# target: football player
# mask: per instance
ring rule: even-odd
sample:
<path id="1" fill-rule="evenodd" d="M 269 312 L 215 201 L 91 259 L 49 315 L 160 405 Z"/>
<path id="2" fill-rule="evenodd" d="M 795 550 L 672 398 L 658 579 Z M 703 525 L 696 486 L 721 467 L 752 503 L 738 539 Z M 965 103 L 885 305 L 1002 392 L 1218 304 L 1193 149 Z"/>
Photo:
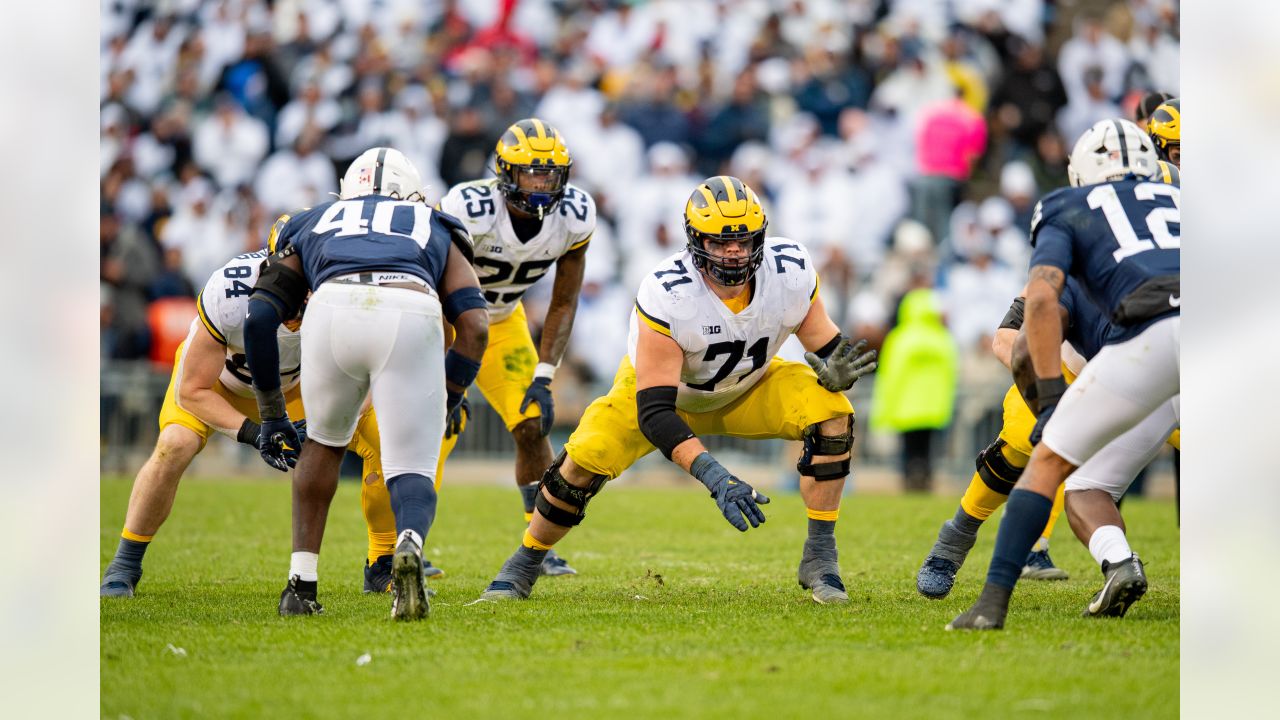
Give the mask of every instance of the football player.
<path id="1" fill-rule="evenodd" d="M 273 340 L 283 319 L 293 316 L 311 290 L 301 343 L 300 363 L 309 380 L 301 390 L 309 412 L 308 431 L 293 477 L 293 550 L 288 581 L 277 608 L 282 616 L 321 613 L 318 601 L 318 555 L 342 457 L 355 432 L 366 395 L 378 410 L 382 467 L 399 536 L 392 560 L 392 617 L 398 620 L 420 619 L 429 613 L 421 548 L 435 517 L 436 495 L 433 480 L 448 412 L 456 408 L 475 376 L 488 339 L 485 303 L 470 263 L 471 241 L 460 221 L 425 205 L 419 173 L 398 150 L 383 147 L 370 149 L 355 159 L 344 175 L 339 198 L 296 214 L 280 228 L 278 247 L 269 257 L 250 295 L 245 331 L 247 361 L 262 421 L 259 444 L 265 459 L 278 459 L 299 441 L 280 386 L 279 351 Z M 452 348 L 444 353 L 443 319 L 458 332 Z"/>
<path id="2" fill-rule="evenodd" d="M 522 496 L 525 524 L 531 520 L 539 475 L 553 461 L 548 436 L 555 416 L 550 386 L 568 344 L 585 267 L 587 250 L 596 224 L 595 202 L 589 194 L 568 182 L 573 160 L 560 132 L 538 118 L 518 120 L 505 131 L 496 144 L 495 177 L 467 182 L 453 187 L 437 206 L 464 223 L 474 242 L 474 263 L 488 307 L 491 337 L 475 384 L 511 432 L 516 447 L 515 480 Z M 521 296 L 554 265 L 555 281 L 539 345 L 533 343 Z M 542 569 L 546 575 L 571 575 L 577 572 L 554 552 L 547 552 Z M 460 406 L 451 419 L 452 427 L 460 427 L 468 407 Z"/>
<path id="3" fill-rule="evenodd" d="M 519 546 L 481 596 L 486 599 L 528 598 L 544 557 L 584 516 L 589 499 L 641 457 L 655 449 L 703 483 L 726 520 L 741 532 L 766 521 L 761 508 L 769 500 L 724 467 L 706 450 L 697 434 L 802 440 L 801 492 L 810 518 L 797 578 L 819 604 L 848 602 L 838 565 L 834 531 L 853 441 L 853 410 L 845 393 L 859 377 L 875 369 L 875 355 L 841 335 L 822 305 L 814 262 L 802 245 L 779 237 L 766 238 L 767 220 L 756 193 L 737 178 L 717 175 L 696 186 L 684 209 L 687 248 L 661 262 L 642 282 L 630 322 L 629 351 L 620 364 L 612 389 L 589 406 L 565 447 L 542 476 L 532 521 Z M 780 346 L 793 332 L 807 350 L 808 365 L 773 358 Z"/>
<path id="4" fill-rule="evenodd" d="M 1180 101 L 1177 97 L 1160 104 L 1152 115 L 1148 123 L 1148 133 L 1155 144 L 1158 157 L 1180 167 Z"/>
<path id="5" fill-rule="evenodd" d="M 248 298 L 268 250 L 236 256 L 212 275 L 197 298 L 198 317 L 192 322 L 188 336 L 175 353 L 174 366 L 159 416 L 160 431 L 154 451 L 135 478 L 119 546 L 100 583 L 101 597 L 132 597 L 141 579 L 143 555 L 172 508 L 180 479 L 193 458 L 203 449 L 209 436 L 216 431 L 258 448 L 259 417 L 245 360 L 244 327 Z M 300 437 L 305 439 L 305 422 L 299 385 L 300 319 L 295 317 L 280 326 L 277 336 L 283 390 Z M 296 453 L 286 452 L 275 467 L 285 471 L 296 462 Z M 289 216 L 282 216 L 272 228 L 267 247 L 273 249 L 277 232 Z M 363 451 L 364 433 L 353 444 Z"/>
<path id="6" fill-rule="evenodd" d="M 1112 441 L 1167 404 L 1175 425 L 1179 415 L 1180 233 L 1179 187 L 1151 181 L 1158 168 L 1152 140 L 1129 121 L 1116 119 L 1099 121 L 1082 135 L 1071 152 L 1068 171 L 1071 187 L 1052 192 L 1038 204 L 1032 220 L 1031 241 L 1034 248 L 1026 291 L 1025 331 L 1035 380 L 1027 400 L 1035 402 L 1037 421 L 1029 439 L 1035 447 L 1027 467 L 1010 494 L 983 592 L 974 605 L 950 623 L 948 629 L 1002 629 L 1013 589 L 1027 555 L 1048 518 L 1056 491 L 1069 475 Z M 1113 324 L 1102 348 L 1069 388 L 1062 374 L 1060 356 L 1063 330 L 1058 307 L 1068 274 L 1075 279 Z M 1131 553 L 1124 560 L 1103 562 L 1105 585 L 1085 611 L 1092 615 L 1121 615 L 1147 588 L 1141 561 Z M 1129 548 L 1122 533 L 1104 539 L 1114 553 Z"/>

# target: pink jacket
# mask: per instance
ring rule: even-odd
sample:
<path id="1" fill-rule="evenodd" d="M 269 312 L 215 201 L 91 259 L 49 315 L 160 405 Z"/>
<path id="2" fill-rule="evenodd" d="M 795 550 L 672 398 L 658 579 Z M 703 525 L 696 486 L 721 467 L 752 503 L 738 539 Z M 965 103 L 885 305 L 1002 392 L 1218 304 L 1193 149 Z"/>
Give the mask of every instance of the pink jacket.
<path id="1" fill-rule="evenodd" d="M 917 171 L 926 176 L 943 176 L 961 181 L 968 180 L 974 161 L 984 152 L 987 140 L 987 129 L 983 117 L 960 99 L 953 99 L 927 107 L 920 113 L 916 134 Z"/>

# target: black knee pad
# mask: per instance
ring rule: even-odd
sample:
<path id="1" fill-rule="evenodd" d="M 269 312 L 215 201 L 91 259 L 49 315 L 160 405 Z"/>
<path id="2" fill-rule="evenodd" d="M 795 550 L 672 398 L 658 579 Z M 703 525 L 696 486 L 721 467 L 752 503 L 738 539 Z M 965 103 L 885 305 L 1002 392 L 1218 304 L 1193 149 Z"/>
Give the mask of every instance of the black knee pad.
<path id="1" fill-rule="evenodd" d="M 979 453 L 976 459 L 976 470 L 986 486 L 993 491 L 1005 495 L 1009 494 L 1024 470 L 1010 464 L 1001 451 L 1007 443 L 998 438 L 995 442 Z"/>
<path id="2" fill-rule="evenodd" d="M 591 498 L 598 493 L 607 479 L 605 475 L 594 475 L 589 486 L 585 488 L 580 488 L 570 484 L 561 474 L 559 470 L 567 455 L 563 449 L 544 474 L 539 483 L 539 491 L 535 498 L 535 508 L 548 520 L 557 525 L 571 527 L 580 524 L 585 515 L 585 509 Z M 541 491 L 544 487 L 551 496 L 573 507 L 575 511 L 565 510 L 549 502 Z"/>
<path id="3" fill-rule="evenodd" d="M 818 481 L 828 481 L 842 479 L 850 474 L 851 458 L 835 461 L 813 464 L 812 460 L 815 455 L 839 455 L 851 452 L 854 438 L 852 431 L 854 420 L 850 414 L 845 432 L 833 437 L 821 435 L 819 431 L 820 423 L 815 423 L 805 428 L 803 435 L 804 451 L 796 467 L 802 476 L 812 476 Z"/>

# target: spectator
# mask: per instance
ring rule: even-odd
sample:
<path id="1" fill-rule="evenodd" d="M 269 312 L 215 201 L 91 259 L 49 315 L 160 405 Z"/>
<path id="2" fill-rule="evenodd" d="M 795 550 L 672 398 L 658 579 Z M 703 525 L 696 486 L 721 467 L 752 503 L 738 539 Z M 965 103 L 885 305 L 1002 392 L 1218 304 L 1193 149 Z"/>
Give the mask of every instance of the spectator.
<path id="1" fill-rule="evenodd" d="M 319 83 L 313 79 L 304 84 L 298 97 L 288 102 L 280 112 L 277 119 L 275 135 L 275 147 L 280 148 L 292 146 L 304 128 L 309 125 L 326 133 L 332 131 L 342 118 L 341 108 L 336 101 L 323 95 Z"/>
<path id="2" fill-rule="evenodd" d="M 193 143 L 193 157 L 201 168 L 210 173 L 221 187 L 231 187 L 252 181 L 269 148 L 269 135 L 266 123 L 245 113 L 230 95 L 223 95 L 218 98 L 214 114 L 199 123 L 196 128 Z"/>
<path id="3" fill-rule="evenodd" d="M 968 180 L 974 164 L 986 149 L 987 131 L 983 117 L 966 104 L 958 93 L 950 100 L 929 106 L 922 111 L 916 133 L 916 152 L 918 177 L 912 185 L 912 217 L 925 224 L 936 239 L 945 235 L 947 219 L 958 201 L 963 183 Z"/>
<path id="4" fill-rule="evenodd" d="M 1089 93 L 1084 73 L 1090 68 L 1096 68 L 1100 74 L 1099 81 L 1102 98 L 1118 98 L 1123 92 L 1124 76 L 1129 66 L 1129 55 L 1123 44 L 1115 37 L 1105 32 L 1101 16 L 1093 12 L 1085 11 L 1077 17 L 1073 35 L 1059 50 L 1058 69 L 1069 99 L 1082 101 Z"/>
<path id="5" fill-rule="evenodd" d="M 1056 111 L 1066 103 L 1066 93 L 1058 73 L 1044 58 L 1043 47 L 1015 38 L 1011 43 L 1014 62 L 996 89 L 992 99 L 993 119 L 1020 148 L 1032 149 L 1038 137 L 1049 128 L 1053 121 Z"/>
<path id="6" fill-rule="evenodd" d="M 898 432 L 902 441 L 901 469 L 904 489 L 909 492 L 928 492 L 932 484 L 932 460 L 937 440 L 950 423 L 953 409 L 958 365 L 955 344 L 942 322 L 941 310 L 935 292 L 921 287 L 906 294 L 898 309 L 899 324 L 886 335 L 872 392 L 871 430 Z"/>
<path id="7" fill-rule="evenodd" d="M 953 231 L 953 247 L 961 261 L 952 265 L 947 273 L 944 305 L 950 330 L 961 354 L 988 354 L 995 329 L 1008 309 L 1011 300 L 1018 295 L 1025 281 L 1026 267 L 1019 271 L 997 262 L 995 256 L 997 241 L 995 234 L 1007 217 L 998 198 L 990 198 L 978 209 L 970 203 L 962 204 L 956 211 L 958 228 Z"/>
<path id="8" fill-rule="evenodd" d="M 485 126 L 483 116 L 476 107 L 466 106 L 456 109 L 453 113 L 449 134 L 443 144 L 440 163 L 440 174 L 446 185 L 450 187 L 462 182 L 484 177 L 488 167 L 488 159 L 499 138 L 492 137 Z"/>
<path id="9" fill-rule="evenodd" d="M 279 150 L 264 162 L 254 184 L 254 193 L 272 219 L 282 213 L 292 213 L 302 208 L 317 205 L 339 190 L 334 165 L 317 149 L 322 134 L 318 128 L 304 127 L 292 147 Z"/>
<path id="10" fill-rule="evenodd" d="M 1086 69 L 1083 78 L 1086 94 L 1072 97 L 1066 106 L 1059 111 L 1057 118 L 1057 124 L 1068 146 L 1073 145 L 1078 138 L 1097 121 L 1111 117 L 1118 117 L 1122 115 L 1119 106 L 1108 98 L 1103 87 L 1103 71 L 1097 67 Z"/>

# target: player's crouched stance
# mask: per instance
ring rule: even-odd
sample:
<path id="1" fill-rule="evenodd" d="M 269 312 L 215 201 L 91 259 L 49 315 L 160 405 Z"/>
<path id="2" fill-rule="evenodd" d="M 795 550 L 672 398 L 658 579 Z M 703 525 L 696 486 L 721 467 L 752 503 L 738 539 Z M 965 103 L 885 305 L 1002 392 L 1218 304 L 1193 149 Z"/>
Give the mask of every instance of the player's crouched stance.
<path id="1" fill-rule="evenodd" d="M 849 474 L 853 410 L 843 392 L 875 367 L 875 352 L 863 354 L 838 332 L 817 295 L 818 277 L 805 248 L 781 238 L 766 239 L 767 220 L 754 192 L 737 178 L 720 176 L 706 179 L 694 191 L 684 210 L 688 248 L 666 259 L 642 283 L 630 324 L 629 353 L 621 362 L 612 390 L 592 403 L 561 453 L 543 475 L 532 521 L 521 544 L 483 593 L 483 599 L 527 599 L 547 551 L 584 518 L 587 503 L 603 486 L 655 448 L 705 485 L 727 521 L 742 532 L 766 521 L 760 506 L 770 501 L 721 465 L 706 450 L 696 434 L 803 440 L 805 449 L 798 466 L 810 524 L 797 579 L 821 604 L 848 600 L 839 572 L 834 532 L 845 477 Z M 808 365 L 773 359 L 779 347 L 794 332 L 807 350 Z"/>

